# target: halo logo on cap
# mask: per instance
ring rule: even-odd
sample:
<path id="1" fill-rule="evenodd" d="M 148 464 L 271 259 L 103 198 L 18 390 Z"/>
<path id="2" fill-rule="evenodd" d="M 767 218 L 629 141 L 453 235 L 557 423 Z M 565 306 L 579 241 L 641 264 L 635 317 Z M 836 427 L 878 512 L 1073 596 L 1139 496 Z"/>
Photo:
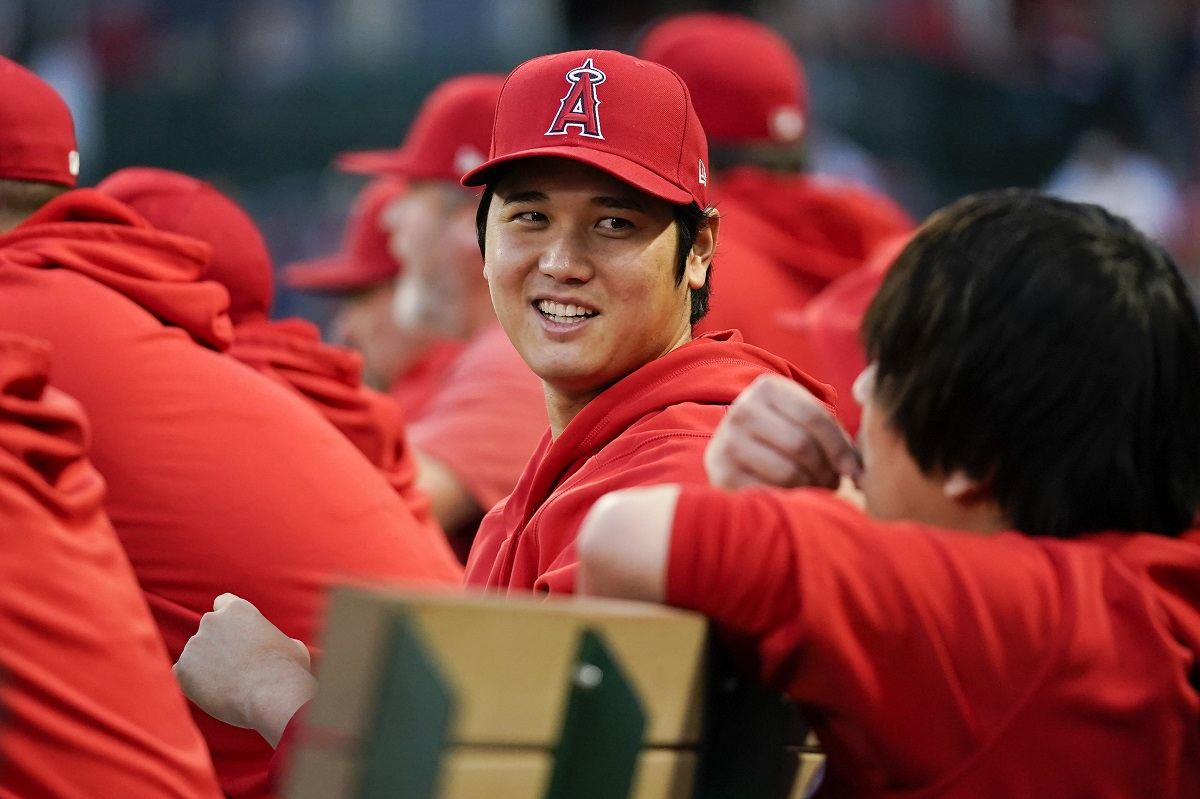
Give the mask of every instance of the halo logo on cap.
<path id="1" fill-rule="evenodd" d="M 569 127 L 577 127 L 581 135 L 603 140 L 599 116 L 600 101 L 597 96 L 596 87 L 607 79 L 606 74 L 594 66 L 592 58 L 587 58 L 581 65 L 567 72 L 565 77 L 570 85 L 567 92 L 560 101 L 558 112 L 545 135 L 566 135 Z"/>

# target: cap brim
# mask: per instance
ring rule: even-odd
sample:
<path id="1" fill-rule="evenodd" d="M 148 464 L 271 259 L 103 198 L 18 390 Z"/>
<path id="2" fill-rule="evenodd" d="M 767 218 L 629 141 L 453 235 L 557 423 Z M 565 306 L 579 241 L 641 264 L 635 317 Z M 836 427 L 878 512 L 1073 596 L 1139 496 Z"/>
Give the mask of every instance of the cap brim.
<path id="1" fill-rule="evenodd" d="M 433 165 L 419 163 L 402 148 L 399 149 L 360 151 L 342 153 L 335 157 L 334 164 L 339 170 L 349 173 L 382 176 L 413 180 L 434 180 L 457 181 L 460 176 L 456 173 L 448 173 L 443 169 Z"/>
<path id="2" fill-rule="evenodd" d="M 319 292 L 345 292 L 384 282 L 389 276 L 366 271 L 341 253 L 300 261 L 285 266 L 281 271 L 283 283 L 289 287 L 295 289 Z"/>
<path id="3" fill-rule="evenodd" d="M 334 164 L 340 171 L 356 174 L 393 174 L 397 172 L 397 167 L 403 167 L 404 163 L 400 149 L 380 149 L 373 150 L 345 152 L 337 155 L 334 160 Z"/>
<path id="4" fill-rule="evenodd" d="M 604 151 L 574 146 L 549 146 L 524 150 L 491 159 L 465 174 L 461 180 L 462 185 L 470 187 L 485 185 L 493 182 L 499 167 L 515 161 L 538 157 L 563 158 L 592 166 L 653 196 L 673 204 L 684 205 L 697 201 L 690 193 L 654 172 L 622 156 Z"/>

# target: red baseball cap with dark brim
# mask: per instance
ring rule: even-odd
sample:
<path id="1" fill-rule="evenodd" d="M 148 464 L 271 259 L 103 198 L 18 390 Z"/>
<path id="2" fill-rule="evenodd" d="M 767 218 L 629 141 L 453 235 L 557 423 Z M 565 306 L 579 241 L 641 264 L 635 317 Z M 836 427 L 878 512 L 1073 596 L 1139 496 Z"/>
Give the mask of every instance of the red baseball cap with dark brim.
<path id="1" fill-rule="evenodd" d="M 401 264 L 392 254 L 389 248 L 389 236 L 382 224 L 381 214 L 389 204 L 403 194 L 406 184 L 402 181 L 388 177 L 381 177 L 366 185 L 359 194 L 349 216 L 341 250 L 333 254 L 295 262 L 284 267 L 282 271 L 283 282 L 291 288 L 317 292 L 341 293 L 394 280 L 401 271 Z"/>
<path id="2" fill-rule="evenodd" d="M 514 161 L 536 157 L 566 158 L 595 167 L 651 195 L 671 203 L 707 206 L 707 143 L 684 82 L 669 68 L 614 51 L 588 50 L 542 56 L 521 64 L 506 78 L 497 106 L 489 159 L 462 177 L 465 187 L 493 183 L 501 167 Z"/>
<path id="3" fill-rule="evenodd" d="M 397 148 L 343 153 L 335 159 L 335 165 L 346 172 L 392 175 L 414 180 L 437 180 L 457 182 L 465 172 L 474 168 L 484 161 L 489 150 L 495 106 L 504 78 L 493 74 L 468 74 L 449 79 L 434 89 L 424 101 L 401 147 Z"/>

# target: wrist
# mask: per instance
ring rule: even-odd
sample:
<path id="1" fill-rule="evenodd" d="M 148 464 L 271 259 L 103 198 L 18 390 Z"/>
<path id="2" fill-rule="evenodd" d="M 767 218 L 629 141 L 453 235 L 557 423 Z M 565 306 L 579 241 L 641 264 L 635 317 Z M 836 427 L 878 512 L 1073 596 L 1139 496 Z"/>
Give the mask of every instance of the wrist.
<path id="1" fill-rule="evenodd" d="M 316 680 L 308 670 L 294 660 L 277 655 L 274 665 L 263 674 L 261 679 L 248 694 L 246 701 L 246 714 L 250 727 L 258 732 L 274 748 L 278 742 L 291 719 L 302 706 L 312 699 L 316 692 Z"/>

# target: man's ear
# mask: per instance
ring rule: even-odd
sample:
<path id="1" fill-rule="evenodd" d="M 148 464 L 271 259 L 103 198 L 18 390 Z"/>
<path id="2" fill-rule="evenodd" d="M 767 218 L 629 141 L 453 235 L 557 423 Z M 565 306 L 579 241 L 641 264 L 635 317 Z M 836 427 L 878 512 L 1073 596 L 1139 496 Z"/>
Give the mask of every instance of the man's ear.
<path id="1" fill-rule="evenodd" d="M 711 266 L 717 243 L 720 224 L 720 217 L 716 209 L 711 209 L 708 213 L 708 223 L 698 231 L 687 260 L 685 275 L 689 287 L 693 290 L 698 290 L 702 288 L 707 280 L 708 271 Z"/>
<path id="2" fill-rule="evenodd" d="M 942 487 L 944 496 L 957 503 L 964 505 L 973 505 L 986 498 L 988 494 L 986 483 L 973 479 L 960 470 L 955 470 L 945 480 Z"/>

